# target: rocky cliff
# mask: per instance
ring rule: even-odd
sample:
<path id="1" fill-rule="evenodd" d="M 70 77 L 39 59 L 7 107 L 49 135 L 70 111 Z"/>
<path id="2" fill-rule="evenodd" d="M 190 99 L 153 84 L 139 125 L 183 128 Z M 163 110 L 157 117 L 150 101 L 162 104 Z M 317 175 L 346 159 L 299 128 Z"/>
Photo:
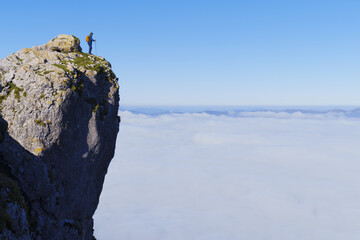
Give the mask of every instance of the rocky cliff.
<path id="1" fill-rule="evenodd" d="M 79 39 L 70 35 L 60 35 L 46 44 L 21 50 L 5 58 L 0 60 L 0 229 L 0 239 L 93 239 L 93 221 L 92 217 L 97 206 L 107 168 L 114 154 L 116 137 L 119 129 L 118 104 L 119 100 L 117 79 L 111 68 L 111 64 L 101 57 L 82 53 Z"/>

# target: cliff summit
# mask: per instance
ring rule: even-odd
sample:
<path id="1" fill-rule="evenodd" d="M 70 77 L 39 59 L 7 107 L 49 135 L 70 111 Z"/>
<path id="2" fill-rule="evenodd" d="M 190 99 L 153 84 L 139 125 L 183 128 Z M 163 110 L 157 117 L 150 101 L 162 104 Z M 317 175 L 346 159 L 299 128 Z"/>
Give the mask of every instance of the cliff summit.
<path id="1" fill-rule="evenodd" d="M 43 45 L 23 49 L 5 58 L 0 60 L 0 239 L 93 239 L 93 215 L 97 206 L 107 168 L 114 154 L 115 144 L 120 119 L 117 115 L 119 98 L 117 78 L 111 69 L 111 64 L 101 57 L 82 53 L 79 39 L 71 35 L 60 35 Z"/>

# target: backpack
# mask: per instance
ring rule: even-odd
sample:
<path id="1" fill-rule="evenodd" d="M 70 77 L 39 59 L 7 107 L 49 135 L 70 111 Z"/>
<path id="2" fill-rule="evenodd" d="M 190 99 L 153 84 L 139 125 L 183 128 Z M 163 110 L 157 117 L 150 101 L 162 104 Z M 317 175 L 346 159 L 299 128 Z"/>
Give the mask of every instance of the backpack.
<path id="1" fill-rule="evenodd" d="M 86 36 L 86 42 L 89 42 L 90 40 L 90 35 Z"/>

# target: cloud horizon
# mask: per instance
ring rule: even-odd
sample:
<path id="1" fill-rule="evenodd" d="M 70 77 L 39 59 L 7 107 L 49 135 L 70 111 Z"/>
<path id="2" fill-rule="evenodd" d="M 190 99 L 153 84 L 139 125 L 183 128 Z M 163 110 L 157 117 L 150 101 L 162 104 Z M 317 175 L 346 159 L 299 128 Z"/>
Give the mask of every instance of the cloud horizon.
<path id="1" fill-rule="evenodd" d="M 128 112 L 120 112 L 122 119 L 115 156 L 110 166 L 98 209 L 95 214 L 95 236 L 104 239 L 160 240 L 165 239 L 181 240 L 186 239 L 212 240 L 225 239 L 231 240 L 240 239 L 354 239 L 358 234 L 357 220 L 360 216 L 358 205 L 360 194 L 355 191 L 357 182 L 360 181 L 360 151 L 357 145 L 360 134 L 360 119 L 342 115 L 298 113 L 268 112 L 247 113 L 240 117 L 234 117 L 204 113 L 181 113 L 157 115 L 136 114 Z"/>

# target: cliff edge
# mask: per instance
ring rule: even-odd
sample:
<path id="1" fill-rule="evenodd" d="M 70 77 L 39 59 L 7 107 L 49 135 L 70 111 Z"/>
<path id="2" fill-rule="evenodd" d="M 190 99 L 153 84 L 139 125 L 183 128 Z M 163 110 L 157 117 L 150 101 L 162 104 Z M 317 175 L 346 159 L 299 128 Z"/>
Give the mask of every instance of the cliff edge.
<path id="1" fill-rule="evenodd" d="M 93 215 L 96 209 L 109 163 L 113 157 L 120 119 L 117 115 L 119 98 L 117 78 L 111 69 L 111 64 L 101 57 L 82 53 L 79 39 L 71 35 L 60 35 L 43 45 L 23 49 L 0 61 L 0 239 L 93 239 Z"/>

